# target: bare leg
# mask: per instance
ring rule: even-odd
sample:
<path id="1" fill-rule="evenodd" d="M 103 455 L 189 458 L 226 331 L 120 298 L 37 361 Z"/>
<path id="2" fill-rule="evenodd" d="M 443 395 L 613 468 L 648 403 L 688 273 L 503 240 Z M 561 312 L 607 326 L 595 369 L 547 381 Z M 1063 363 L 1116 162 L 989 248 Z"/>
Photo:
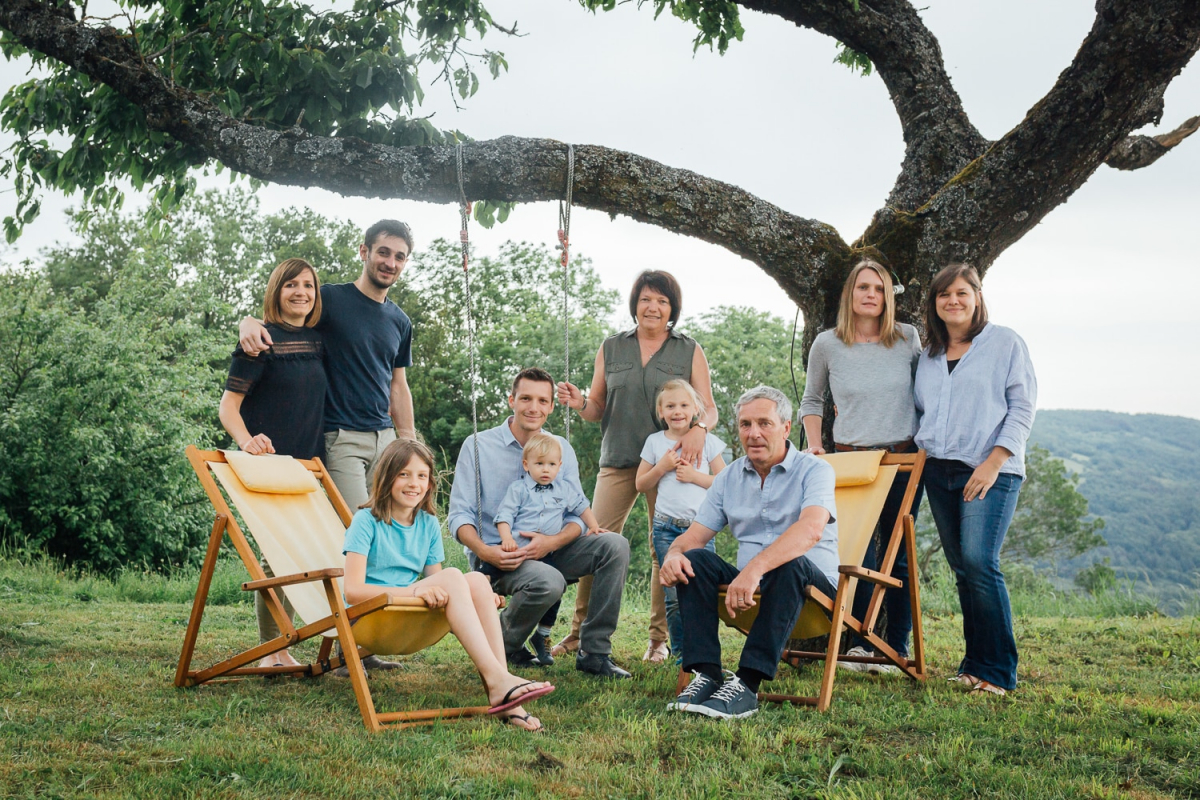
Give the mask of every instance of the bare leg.
<path id="1" fill-rule="evenodd" d="M 503 664 L 506 660 L 502 631 L 495 599 L 495 594 L 487 577 L 477 571 L 465 575 L 478 618 L 496 660 Z"/>
<path id="2" fill-rule="evenodd" d="M 474 601 L 471 584 L 461 571 L 450 567 L 419 581 L 412 586 L 437 586 L 445 590 L 449 596 L 445 611 L 451 631 L 461 643 L 481 674 L 488 689 L 489 701 L 497 705 L 509 691 L 526 683 L 530 685 L 514 693 L 513 698 L 519 697 L 526 692 L 545 685 L 539 682 L 528 682 L 507 672 L 501 640 L 499 644 L 499 659 L 490 636 L 500 637 L 499 621 L 493 600 L 487 616 L 489 626 L 494 625 L 494 632 L 485 630 L 481 614 Z"/>

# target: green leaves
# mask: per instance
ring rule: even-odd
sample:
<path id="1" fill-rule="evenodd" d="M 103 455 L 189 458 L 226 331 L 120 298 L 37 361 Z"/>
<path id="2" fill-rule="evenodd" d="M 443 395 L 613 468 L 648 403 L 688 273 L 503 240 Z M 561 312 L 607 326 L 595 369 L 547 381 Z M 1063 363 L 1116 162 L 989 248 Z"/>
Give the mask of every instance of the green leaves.
<path id="1" fill-rule="evenodd" d="M 1054 457 L 1044 448 L 1034 445 L 1026 451 L 1027 477 L 1022 486 L 1017 510 L 1005 540 L 1002 556 L 1007 560 L 1028 563 L 1074 557 L 1107 543 L 1100 532 L 1105 526 L 1104 519 L 1088 517 L 1088 501 L 1077 490 L 1079 477 L 1067 470 L 1062 460 Z"/>
<path id="2" fill-rule="evenodd" d="M 502 223 L 506 221 L 512 210 L 516 207 L 516 203 L 508 202 L 476 201 L 473 205 L 473 212 L 474 218 L 484 229 L 491 229 L 497 222 Z"/>
<path id="3" fill-rule="evenodd" d="M 208 448 L 225 442 L 215 415 L 240 316 L 261 313 L 261 296 L 269 271 L 285 257 L 304 257 L 314 264 L 324 280 L 345 280 L 358 274 L 356 251 L 362 232 L 353 225 L 291 208 L 277 215 L 261 216 L 255 196 L 241 189 L 191 197 L 177 207 L 168 226 L 152 210 L 136 215 L 76 210 L 69 223 L 77 232 L 86 220 L 89 232 L 77 247 L 57 247 L 40 270 L 0 270 L 0 541 L 49 552 L 108 573 L 134 563 L 156 568 L 197 560 L 212 517 L 182 452 L 189 442 Z"/>
<path id="4" fill-rule="evenodd" d="M 693 42 L 695 50 L 705 45 L 711 49 L 715 42 L 719 53 L 724 54 L 733 40 L 741 41 L 744 33 L 739 16 L 739 7 L 731 0 L 638 0 L 639 8 L 648 3 L 652 3 L 655 19 L 666 10 L 679 19 L 692 24 L 699 29 Z M 582 6 L 593 11 L 611 11 L 617 6 L 616 0 L 580 0 Z"/>
<path id="5" fill-rule="evenodd" d="M 742 454 L 732 407 L 739 396 L 746 390 L 760 384 L 770 385 L 792 395 L 792 374 L 789 362 L 792 327 L 779 317 L 747 307 L 721 306 L 697 317 L 684 320 L 679 329 L 694 338 L 703 347 L 710 366 L 714 399 L 719 413 L 719 421 L 715 433 L 732 449 L 735 457 Z M 799 391 L 803 393 L 804 381 L 803 363 L 797 362 L 795 372 Z M 792 438 L 799 443 L 801 432 L 795 425 Z"/>
<path id="6" fill-rule="evenodd" d="M 298 126 L 320 136 L 356 136 L 371 142 L 401 146 L 444 143 L 446 134 L 412 113 L 425 97 L 418 70 L 426 64 L 449 79 L 460 98 L 472 97 L 481 87 L 477 67 L 496 77 L 508 66 L 501 53 L 488 50 L 473 54 L 461 45 L 467 36 L 482 36 L 493 24 L 482 4 L 465 0 L 412 0 L 398 4 L 357 0 L 350 9 L 323 11 L 281 0 L 222 0 L 194 4 L 179 0 L 126 0 L 124 6 L 146 11 L 132 16 L 130 40 L 168 83 L 215 102 L 226 114 L 273 130 Z M 128 178 L 137 190 L 151 185 L 164 214 L 192 187 L 187 173 L 207 160 L 203 155 L 150 128 L 142 109 L 61 63 L 33 54 L 46 71 L 45 76 L 10 89 L 0 102 L 0 128 L 18 136 L 0 170 L 22 179 L 17 212 L 3 223 L 10 242 L 37 213 L 36 193 L 45 185 L 68 194 L 82 192 L 84 204 L 94 209 L 113 208 L 121 194 L 109 190 L 119 178 Z M 5 43 L 6 54 L 20 49 Z"/>
<path id="7" fill-rule="evenodd" d="M 834 59 L 834 63 L 839 63 L 859 73 L 864 77 L 871 76 L 873 69 L 873 65 L 868 56 L 851 48 L 846 44 L 838 42 L 838 52 Z"/>

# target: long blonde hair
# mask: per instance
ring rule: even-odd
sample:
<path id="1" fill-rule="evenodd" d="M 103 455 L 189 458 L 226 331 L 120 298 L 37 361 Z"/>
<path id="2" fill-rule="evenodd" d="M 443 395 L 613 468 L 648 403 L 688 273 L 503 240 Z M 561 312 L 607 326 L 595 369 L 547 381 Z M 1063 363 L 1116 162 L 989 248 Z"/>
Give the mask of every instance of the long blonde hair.
<path id="1" fill-rule="evenodd" d="M 852 309 L 853 297 L 853 290 L 859 275 L 863 270 L 871 269 L 880 277 L 884 288 L 884 307 L 880 322 L 880 343 L 889 348 L 898 341 L 906 339 L 895 321 L 895 295 L 892 281 L 889 271 L 876 261 L 865 257 L 853 267 L 844 284 L 840 300 L 836 326 L 836 334 L 846 345 L 853 345 L 855 337 L 854 314 Z"/>

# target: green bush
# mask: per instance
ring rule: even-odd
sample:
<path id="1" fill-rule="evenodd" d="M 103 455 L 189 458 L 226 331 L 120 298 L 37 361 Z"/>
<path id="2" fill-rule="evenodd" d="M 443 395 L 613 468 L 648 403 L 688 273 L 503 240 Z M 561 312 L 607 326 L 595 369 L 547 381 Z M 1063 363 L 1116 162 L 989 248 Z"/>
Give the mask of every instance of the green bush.
<path id="1" fill-rule="evenodd" d="M 211 516 L 182 452 L 187 443 L 206 445 L 214 440 L 213 412 L 221 384 L 209 363 L 216 357 L 211 335 L 171 310 L 183 302 L 175 285 L 136 273 L 121 274 L 90 315 L 72 305 L 70 298 L 54 298 L 43 274 L 15 270 L 0 276 L 0 436 L 0 531 L 9 545 L 21 550 L 45 552 L 108 574 L 132 563 L 156 568 L 195 562 Z"/>

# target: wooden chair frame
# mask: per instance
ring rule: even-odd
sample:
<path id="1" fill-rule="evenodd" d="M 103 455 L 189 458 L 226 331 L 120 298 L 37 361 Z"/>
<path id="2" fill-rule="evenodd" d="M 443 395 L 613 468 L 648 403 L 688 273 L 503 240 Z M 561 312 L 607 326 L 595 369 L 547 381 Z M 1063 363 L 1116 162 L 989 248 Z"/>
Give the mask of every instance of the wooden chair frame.
<path id="1" fill-rule="evenodd" d="M 823 713 L 831 706 L 837 662 L 880 664 L 892 664 L 913 680 L 924 681 L 927 676 L 921 615 L 914 519 L 911 510 L 922 475 L 927 454 L 921 450 L 914 454 L 884 453 L 880 466 L 898 466 L 898 474 L 907 473 L 910 478 L 878 572 L 856 565 L 840 565 L 837 590 L 833 598 L 811 586 L 806 589 L 807 602 L 817 603 L 831 619 L 827 649 L 823 652 L 784 649 L 782 659 L 794 665 L 807 660 L 825 660 L 825 665 L 818 696 L 798 696 L 759 692 L 759 701 L 814 706 Z M 890 576 L 901 547 L 905 547 L 908 564 L 907 584 L 912 611 L 913 659 L 901 656 L 874 632 L 885 591 L 890 588 L 903 588 L 905 581 Z M 843 629 L 850 630 L 871 644 L 879 656 L 850 656 L 839 653 Z M 866 615 L 861 621 L 850 613 L 858 580 L 874 584 Z M 677 684 L 677 693 L 681 692 L 688 682 L 688 675 L 681 670 Z M 721 586 L 719 601 L 723 603 L 725 586 Z M 749 630 L 726 622 L 743 633 Z"/>
<path id="2" fill-rule="evenodd" d="M 203 451 L 190 445 L 185 452 L 216 512 L 176 672 L 174 683 L 180 688 L 240 679 L 245 676 L 298 675 L 314 678 L 345 664 L 365 727 L 374 733 L 385 728 L 398 729 L 487 713 L 487 706 L 428 709 L 404 712 L 377 712 L 361 661 L 362 657 L 351 627 L 355 620 L 384 609 L 421 614 L 433 613 L 421 599 L 386 595 L 346 607 L 335 579 L 342 578 L 343 569 L 335 567 L 267 578 L 210 470 L 210 462 L 227 463 L 222 451 Z M 227 534 L 252 579 L 242 584 L 243 591 L 260 591 L 280 631 L 278 638 L 248 649 L 203 670 L 190 668 L 221 544 Z M 277 590 L 285 585 L 321 581 L 331 614 L 297 629 L 283 608 Z M 338 635 L 324 638 L 314 663 L 293 667 L 254 667 L 257 660 L 322 634 L 334 628 Z M 343 524 L 348 526 L 353 516 L 320 459 L 297 460 L 316 476 Z M 331 655 L 334 638 L 340 640 L 343 658 Z"/>

